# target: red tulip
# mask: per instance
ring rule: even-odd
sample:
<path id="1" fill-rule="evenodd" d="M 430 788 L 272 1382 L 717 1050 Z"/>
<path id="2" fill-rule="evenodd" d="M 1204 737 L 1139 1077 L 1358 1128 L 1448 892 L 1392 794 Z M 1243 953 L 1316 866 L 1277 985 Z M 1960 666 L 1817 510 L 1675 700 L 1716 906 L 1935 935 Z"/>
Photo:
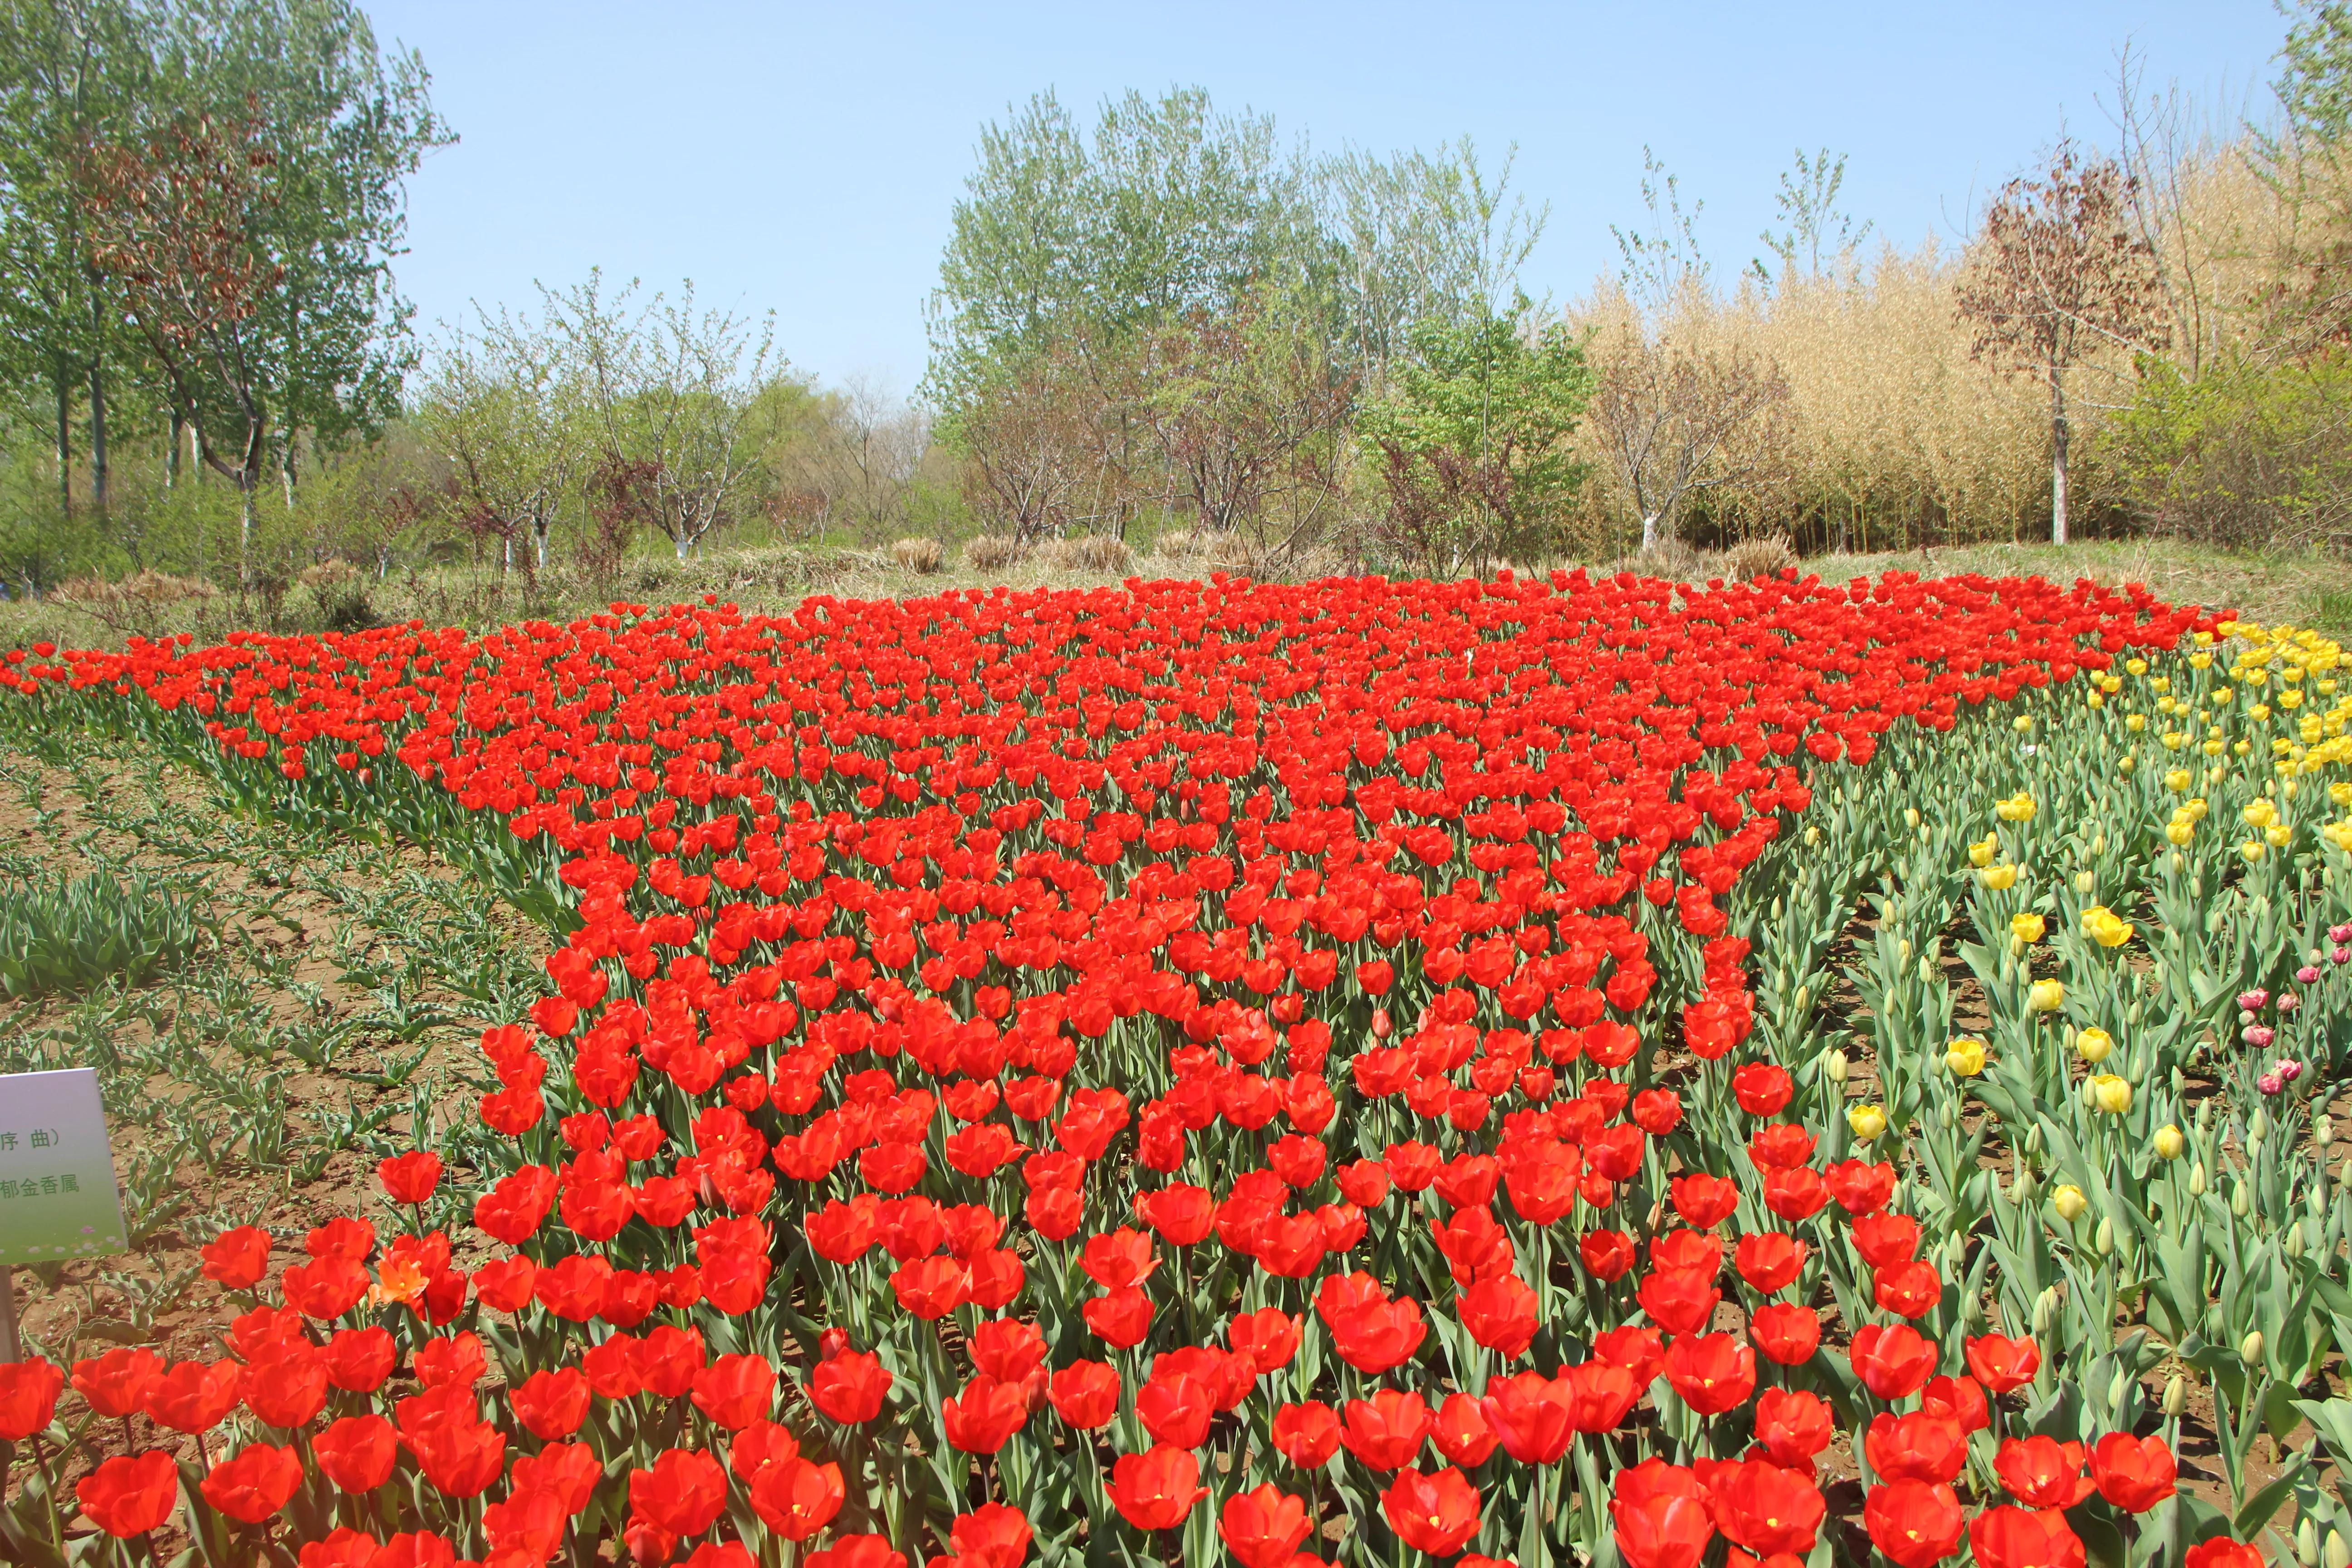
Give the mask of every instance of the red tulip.
<path id="1" fill-rule="evenodd" d="M 878 1418 L 894 1377 L 875 1354 L 845 1351 L 820 1362 L 809 1378 L 808 1389 L 813 1404 L 830 1419 L 847 1425 L 860 1425 Z"/>
<path id="2" fill-rule="evenodd" d="M 1637 1290 L 1638 1301 L 1652 1322 L 1673 1336 L 1698 1334 L 1711 1320 L 1722 1293 L 1715 1287 L 1713 1270 L 1657 1268 L 1642 1280 Z"/>
<path id="3" fill-rule="evenodd" d="M 1883 1480 L 1945 1484 L 1956 1479 L 1968 1459 L 1967 1436 L 1958 1422 L 1922 1412 L 1899 1416 L 1882 1413 L 1873 1419 L 1865 1436 L 1864 1451 L 1872 1469 Z"/>
<path id="4" fill-rule="evenodd" d="M 2082 1474 L 2085 1458 L 2084 1445 L 2073 1442 L 2061 1443 L 2045 1436 L 2038 1435 L 2023 1439 L 2010 1439 L 2001 1445 L 1995 1457 L 1993 1469 L 2004 1487 L 2029 1508 L 2044 1510 L 2067 1509 L 2087 1498 L 2095 1488 L 2094 1482 Z"/>
<path id="5" fill-rule="evenodd" d="M 1834 1417 L 1826 1403 L 1811 1393 L 1776 1388 L 1764 1391 L 1757 1401 L 1756 1436 L 1765 1446 L 1773 1462 L 1787 1468 L 1801 1468 L 1827 1447 L 1834 1430 Z"/>
<path id="6" fill-rule="evenodd" d="M 753 1509 L 767 1525 L 789 1541 L 803 1542 L 833 1521 L 845 1501 L 845 1482 L 838 1464 L 819 1464 L 793 1454 L 758 1467 L 750 1484 L 750 1500 Z"/>
<path id="7" fill-rule="evenodd" d="M 1826 1511 L 1825 1500 L 1809 1474 L 1783 1468 L 1762 1459 L 1725 1464 L 1714 1471 L 1707 1487 L 1714 1502 L 1716 1527 L 1733 1542 L 1759 1557 L 1769 1558 L 1786 1552 L 1802 1555 L 1811 1551 Z"/>
<path id="8" fill-rule="evenodd" d="M 179 1496 L 179 1473 L 173 1455 L 164 1449 L 152 1449 L 134 1456 L 120 1456 L 107 1459 L 77 1483 L 76 1495 L 84 1515 L 106 1533 L 121 1540 L 136 1537 L 158 1529 L 171 1518 Z"/>
<path id="9" fill-rule="evenodd" d="M 1548 1465 L 1559 1462 L 1576 1431 L 1576 1386 L 1570 1374 L 1581 1369 L 1574 1367 L 1554 1380 L 1532 1372 L 1490 1380 L 1480 1407 L 1506 1454 L 1521 1464 Z M 1630 1373 L 1599 1362 L 1582 1364 L 1604 1367 L 1630 1384 Z"/>
<path id="10" fill-rule="evenodd" d="M 2085 1550 L 2061 1511 L 1998 1507 L 1985 1510 L 1969 1521 L 1967 1537 L 1977 1562 L 1984 1568 L 2084 1568 Z"/>
<path id="11" fill-rule="evenodd" d="M 1420 1395 L 1394 1390 L 1380 1390 L 1369 1400 L 1350 1400 L 1344 1408 L 1340 1441 L 1359 1461 L 1375 1471 L 1396 1470 L 1416 1458 L 1433 1424 L 1433 1411 Z"/>
<path id="12" fill-rule="evenodd" d="M 203 1275 L 231 1290 L 247 1290 L 267 1274 L 271 1241 L 268 1233 L 257 1226 L 245 1226 L 224 1232 L 200 1249 Z"/>
<path id="13" fill-rule="evenodd" d="M 1955 1552 L 1964 1530 L 1964 1514 L 1951 1486 L 1907 1479 L 1874 1488 L 1865 1499 L 1864 1520 L 1872 1543 L 1900 1568 L 1927 1568 Z"/>
<path id="14" fill-rule="evenodd" d="M 509 1386 L 508 1401 L 527 1429 L 544 1441 L 566 1439 L 578 1430 L 587 1415 L 592 1391 L 587 1378 L 576 1366 L 536 1372 L 520 1384 Z"/>
<path id="15" fill-rule="evenodd" d="M 1994 1394 L 2006 1394 L 2032 1381 L 2042 1363 L 2038 1342 L 2030 1338 L 2011 1339 L 1988 1334 L 1968 1339 L 1965 1348 L 1969 1371 L 1984 1388 Z"/>
<path id="16" fill-rule="evenodd" d="M 208 1363 L 189 1362 L 173 1363 L 147 1390 L 146 1414 L 160 1426 L 186 1434 L 201 1434 L 218 1425 L 238 1403 L 243 1371 L 236 1363 L 226 1361 Z"/>
<path id="17" fill-rule="evenodd" d="M 1749 1336 L 1762 1355 L 1779 1365 L 1800 1365 L 1810 1361 L 1818 1351 L 1821 1338 L 1821 1321 L 1815 1310 L 1794 1302 L 1777 1302 L 1758 1309 L 1749 1321 Z"/>
<path id="18" fill-rule="evenodd" d="M 1181 1523 L 1209 1489 L 1199 1484 L 1199 1466 L 1192 1451 L 1160 1444 L 1143 1455 L 1126 1454 L 1118 1458 L 1107 1491 L 1120 1513 L 1135 1528 L 1147 1531 L 1173 1528 Z"/>
<path id="19" fill-rule="evenodd" d="M 1342 1428 L 1339 1416 L 1321 1402 L 1286 1405 L 1276 1411 L 1271 1428 L 1274 1446 L 1294 1465 L 1303 1469 L 1317 1469 L 1327 1464 L 1342 1444 Z"/>
<path id="20" fill-rule="evenodd" d="M 1461 1468 L 1472 1468 L 1485 1462 L 1498 1444 L 1498 1436 L 1486 1422 L 1479 1399 L 1458 1390 L 1447 1395 L 1437 1411 L 1430 1438 L 1449 1462 Z"/>
<path id="21" fill-rule="evenodd" d="M 1752 1349 L 1729 1333 L 1677 1338 L 1666 1350 L 1664 1371 L 1670 1384 L 1685 1404 L 1701 1415 L 1713 1415 L 1733 1410 L 1747 1401 L 1756 1384 L 1755 1355 Z"/>
<path id="22" fill-rule="evenodd" d="M 719 1426 L 731 1432 L 766 1416 L 773 1404 L 776 1377 L 766 1358 L 754 1354 L 720 1356 L 695 1375 L 690 1396 L 695 1406 Z"/>
<path id="23" fill-rule="evenodd" d="M 1128 1349 L 1139 1344 L 1149 1334 L 1154 1312 L 1150 1297 L 1139 1289 L 1131 1287 L 1109 1291 L 1086 1302 L 1081 1313 L 1088 1328 L 1106 1343 L 1116 1349 Z"/>
<path id="24" fill-rule="evenodd" d="M 628 1494 L 633 1513 L 681 1538 L 698 1535 L 711 1528 L 725 1507 L 728 1492 L 725 1474 L 718 1461 L 703 1451 L 672 1448 L 660 1453 L 652 1468 L 632 1469 Z"/>
<path id="25" fill-rule="evenodd" d="M 1479 1281 L 1458 1291 L 1454 1310 L 1459 1321 L 1477 1343 L 1500 1354 L 1507 1363 L 1517 1359 L 1527 1352 L 1538 1327 L 1537 1293 L 1516 1275 L 1506 1272 Z"/>
<path id="26" fill-rule="evenodd" d="M 65 1373 L 54 1364 L 38 1357 L 0 1365 L 0 1440 L 20 1441 L 48 1426 L 66 1381 Z"/>
<path id="27" fill-rule="evenodd" d="M 1660 1495 L 1634 1503 L 1613 1500 L 1611 1506 L 1614 1541 L 1620 1553 L 1633 1568 L 1696 1568 L 1716 1534 L 1708 1505 L 1694 1496 Z"/>
<path id="28" fill-rule="evenodd" d="M 949 1535 L 958 1558 L 975 1568 L 1020 1568 L 1034 1534 L 1030 1521 L 1020 1510 L 1000 1503 L 988 1502 L 969 1513 L 956 1515 Z"/>
<path id="29" fill-rule="evenodd" d="M 1166 1357 L 1139 1390 L 1136 1400 L 1137 1416 L 1156 1443 L 1188 1449 L 1199 1447 L 1205 1440 L 1218 1406 L 1217 1391 L 1194 1376 L 1165 1374 Z"/>
<path id="30" fill-rule="evenodd" d="M 142 1348 L 121 1347 L 97 1358 L 80 1361 L 72 1369 L 70 1384 L 100 1417 L 123 1418 L 143 1409 L 147 1391 L 161 1374 L 166 1363 L 152 1352 Z"/>
<path id="31" fill-rule="evenodd" d="M 2263 1568 L 2264 1561 L 2259 1549 L 2222 1536 L 2218 1536 L 2188 1548 L 2185 1559 L 2185 1568 Z"/>
<path id="32" fill-rule="evenodd" d="M 1027 1419 L 1028 1410 L 1024 1392 L 1018 1384 L 1004 1384 L 979 1373 L 956 1394 L 944 1399 L 940 1417 L 942 1435 L 949 1445 L 966 1453 L 994 1455 Z"/>
<path id="33" fill-rule="evenodd" d="M 311 1456 L 320 1472 L 341 1491 L 356 1494 L 373 1491 L 390 1478 L 398 1458 L 398 1435 L 391 1423 L 379 1415 L 368 1414 L 338 1419 L 311 1439 Z"/>
<path id="34" fill-rule="evenodd" d="M 890 1547 L 886 1538 L 878 1535 L 862 1534 L 837 1538 L 833 1547 L 809 1554 L 803 1568 L 907 1568 L 907 1557 Z"/>
<path id="35" fill-rule="evenodd" d="M 1933 1373 L 1937 1353 L 1935 1346 L 1905 1323 L 1888 1327 L 1866 1325 L 1854 1331 L 1849 1350 L 1850 1362 L 1856 1374 L 1874 1395 L 1890 1402 L 1917 1393 Z"/>
<path id="36" fill-rule="evenodd" d="M 1880 1307 L 1906 1318 L 1916 1319 L 1935 1308 L 1941 1300 L 1945 1282 L 1934 1265 L 1924 1260 L 1891 1264 L 1874 1271 L 1874 1299 Z"/>
<path id="37" fill-rule="evenodd" d="M 1780 1232 L 1756 1232 L 1741 1237 L 1735 1251 L 1736 1266 L 1742 1279 L 1752 1289 L 1768 1295 L 1780 1291 L 1796 1279 L 1808 1255 L 1805 1243 Z"/>
<path id="38" fill-rule="evenodd" d="M 1122 1389 L 1118 1371 L 1099 1363 L 1078 1361 L 1053 1374 L 1047 1395 L 1059 1417 L 1078 1430 L 1094 1430 L 1107 1425 L 1117 1414 Z"/>
<path id="39" fill-rule="evenodd" d="M 1453 1556 L 1478 1531 L 1481 1522 L 1479 1492 L 1459 1470 L 1449 1468 L 1425 1477 L 1418 1468 L 1402 1469 L 1381 1497 L 1383 1515 L 1399 1538 L 1412 1548 L 1433 1556 Z"/>
<path id="40" fill-rule="evenodd" d="M 2109 1503 L 2129 1513 L 2143 1513 L 2173 1496 L 2177 1489 L 2177 1465 L 2173 1453 L 2162 1437 L 2153 1435 L 2138 1439 L 2119 1431 L 2103 1436 L 2091 1450 L 2091 1471 L 2098 1491 Z"/>
<path id="41" fill-rule="evenodd" d="M 378 1164 L 379 1180 L 394 1204 L 415 1206 L 427 1202 L 437 1188 L 443 1173 L 443 1163 L 439 1155 L 424 1150 L 385 1159 Z"/>
<path id="42" fill-rule="evenodd" d="M 1227 1500 L 1219 1521 L 1219 1535 L 1244 1568 L 1286 1568 L 1313 1526 L 1303 1500 L 1266 1483 L 1251 1491 L 1237 1493 Z"/>
<path id="43" fill-rule="evenodd" d="M 294 1449 L 253 1443 L 230 1458 L 215 1463 L 201 1483 L 202 1495 L 214 1509 L 247 1524 L 258 1524 L 278 1513 L 302 1481 L 302 1462 Z"/>

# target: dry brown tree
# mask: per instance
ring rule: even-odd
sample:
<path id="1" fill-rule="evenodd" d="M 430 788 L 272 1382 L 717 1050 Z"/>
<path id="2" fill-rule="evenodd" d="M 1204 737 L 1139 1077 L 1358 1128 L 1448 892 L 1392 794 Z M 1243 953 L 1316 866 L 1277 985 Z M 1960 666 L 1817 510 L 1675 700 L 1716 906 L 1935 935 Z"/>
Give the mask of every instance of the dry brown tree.
<path id="1" fill-rule="evenodd" d="M 201 458 L 236 486 L 242 502 L 240 574 L 247 571 L 257 489 L 266 458 L 271 415 L 265 397 L 276 367 L 255 320 L 270 293 L 283 286 L 287 268 L 270 259 L 261 232 L 277 200 L 275 158 L 265 143 L 259 105 L 249 100 L 242 116 L 187 116 L 174 121 L 142 146 L 96 146 L 84 153 L 80 174 L 88 194 L 94 259 L 122 287 L 124 306 L 168 385 L 171 405 L 197 428 Z"/>
<path id="2" fill-rule="evenodd" d="M 2168 347 L 2170 331 L 2151 247 L 2131 226 L 2132 179 L 2114 160 L 2085 158 L 2071 142 L 2061 142 L 2040 177 L 2012 179 L 1990 206 L 1958 289 L 1958 311 L 1974 329 L 1971 353 L 2006 374 L 2031 374 L 2047 382 L 2052 437 L 2052 539 L 2061 545 L 2068 541 L 2069 373 L 2086 363 L 2113 363 Z"/>
<path id="3" fill-rule="evenodd" d="M 1790 394 L 1787 382 L 1774 363 L 1735 344 L 1694 346 L 1672 341 L 1648 342 L 1638 339 L 1603 363 L 1588 416 L 1590 426 L 1619 487 L 1640 518 L 1643 552 L 1657 549 L 1662 533 L 1671 533 L 1681 510 L 1702 493 L 1748 480 L 1774 450 L 1775 416 Z"/>

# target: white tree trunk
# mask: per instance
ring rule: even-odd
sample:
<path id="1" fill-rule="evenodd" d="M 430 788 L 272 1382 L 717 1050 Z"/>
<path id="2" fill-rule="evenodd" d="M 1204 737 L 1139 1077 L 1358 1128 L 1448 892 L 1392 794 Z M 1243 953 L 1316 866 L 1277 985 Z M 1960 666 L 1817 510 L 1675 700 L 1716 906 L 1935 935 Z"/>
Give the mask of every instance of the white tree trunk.
<path id="1" fill-rule="evenodd" d="M 1641 552 L 1645 554 L 1653 552 L 1656 545 L 1660 515 L 1652 511 L 1642 517 L 1642 536 Z"/>

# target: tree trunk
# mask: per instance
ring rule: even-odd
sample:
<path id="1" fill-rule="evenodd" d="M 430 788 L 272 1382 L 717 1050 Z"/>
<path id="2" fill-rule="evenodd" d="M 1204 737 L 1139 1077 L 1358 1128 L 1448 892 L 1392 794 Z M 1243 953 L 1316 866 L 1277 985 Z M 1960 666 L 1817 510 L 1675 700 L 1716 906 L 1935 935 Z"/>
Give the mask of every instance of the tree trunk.
<path id="1" fill-rule="evenodd" d="M 2053 505 L 2053 544 L 2064 545 L 2069 542 L 2068 484 L 2069 430 L 2061 371 L 2053 363 L 2049 372 L 2052 395 L 2053 458 L 2052 485 Z"/>
<path id="2" fill-rule="evenodd" d="M 165 477 L 167 489 L 176 489 L 181 473 L 183 449 L 185 439 L 184 421 L 179 410 L 175 408 L 170 414 L 169 447 L 166 458 Z"/>
<path id="3" fill-rule="evenodd" d="M 107 517 L 109 472 L 105 393 L 102 358 L 94 353 L 89 369 L 89 418 L 92 495 L 94 510 L 101 521 Z"/>
<path id="4" fill-rule="evenodd" d="M 249 464 L 238 471 L 237 479 L 241 506 L 238 571 L 240 588 L 247 585 L 251 579 L 250 554 L 256 515 L 255 497 L 259 477 L 254 466 Z"/>
<path id="5" fill-rule="evenodd" d="M 549 551 L 550 520 L 544 517 L 534 520 L 533 528 L 534 539 L 535 572 L 543 573 L 548 569 Z"/>
<path id="6" fill-rule="evenodd" d="M 1654 551 L 1656 545 L 1659 520 L 1659 513 L 1648 512 L 1642 517 L 1642 533 L 1641 552 L 1646 554 Z"/>
<path id="7" fill-rule="evenodd" d="M 71 382 L 60 366 L 56 381 L 57 408 L 56 451 L 58 472 L 59 499 L 63 516 L 69 520 L 73 514 L 70 475 L 71 455 Z"/>

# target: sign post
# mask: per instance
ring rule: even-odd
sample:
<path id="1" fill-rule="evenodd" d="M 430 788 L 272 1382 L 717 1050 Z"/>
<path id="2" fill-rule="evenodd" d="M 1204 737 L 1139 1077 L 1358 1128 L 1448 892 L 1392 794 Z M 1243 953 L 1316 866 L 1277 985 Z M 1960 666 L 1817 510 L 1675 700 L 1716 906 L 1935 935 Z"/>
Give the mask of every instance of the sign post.
<path id="1" fill-rule="evenodd" d="M 0 1363 L 22 1359 L 13 1300 L 13 1268 L 129 1251 L 95 1068 L 78 1068 L 0 1076 Z"/>

